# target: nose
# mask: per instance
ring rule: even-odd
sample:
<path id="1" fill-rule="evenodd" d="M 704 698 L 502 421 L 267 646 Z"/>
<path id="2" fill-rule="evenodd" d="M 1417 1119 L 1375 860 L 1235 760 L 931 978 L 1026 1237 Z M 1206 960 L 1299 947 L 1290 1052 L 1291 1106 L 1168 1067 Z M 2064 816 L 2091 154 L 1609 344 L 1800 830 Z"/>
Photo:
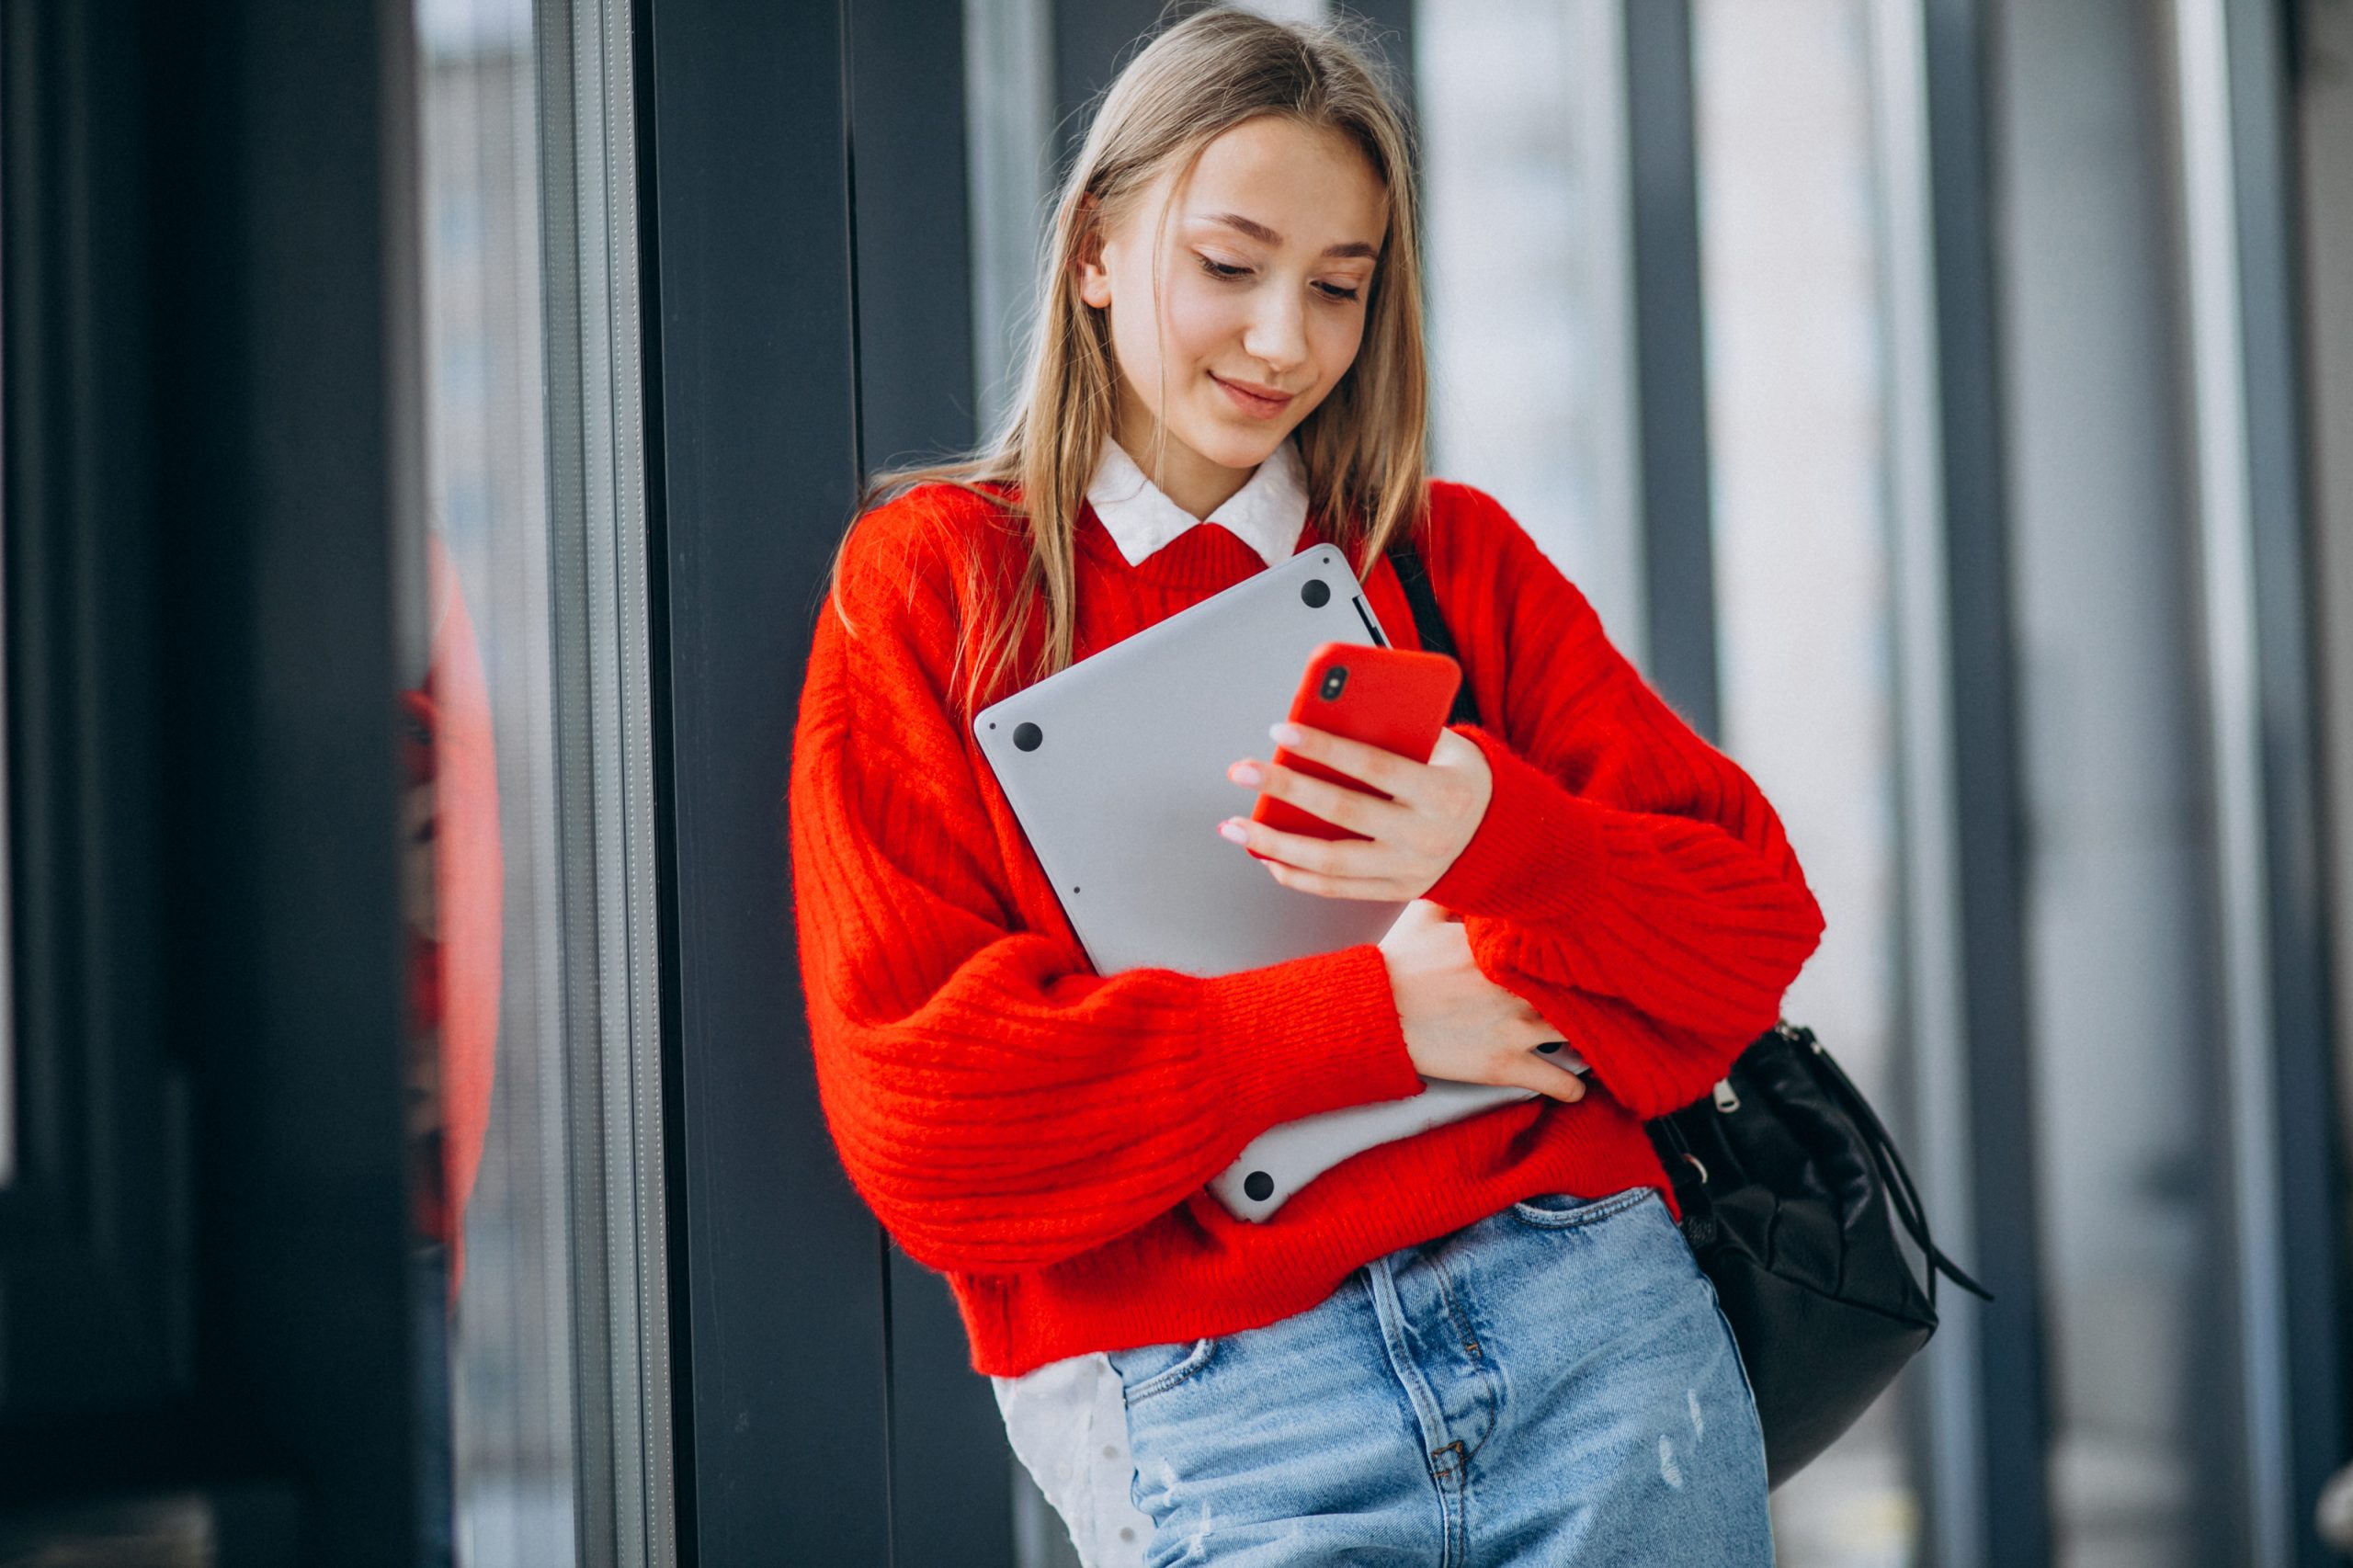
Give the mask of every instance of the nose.
<path id="1" fill-rule="evenodd" d="M 1305 338 L 1305 301 L 1299 288 L 1272 287 L 1257 290 L 1257 298 L 1242 343 L 1246 353 L 1268 367 L 1272 378 L 1282 381 L 1305 359 L 1307 349 Z"/>

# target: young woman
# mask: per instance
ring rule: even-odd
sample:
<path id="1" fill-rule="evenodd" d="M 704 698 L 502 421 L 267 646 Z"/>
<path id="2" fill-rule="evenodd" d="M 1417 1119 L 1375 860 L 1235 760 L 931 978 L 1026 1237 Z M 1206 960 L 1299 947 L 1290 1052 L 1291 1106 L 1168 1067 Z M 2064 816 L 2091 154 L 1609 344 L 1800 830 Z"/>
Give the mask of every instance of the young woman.
<path id="1" fill-rule="evenodd" d="M 980 1371 L 996 1378 L 1018 1448 L 1096 1561 L 1234 1563 L 1757 1564 L 1770 1560 L 1761 1438 L 1735 1347 L 1673 1220 L 1643 1120 L 1698 1098 L 1775 1015 L 1822 925 L 1776 817 L 1746 776 L 1683 725 L 1610 645 L 1588 606 L 1490 496 L 1424 474 L 1425 381 L 1412 168 L 1402 121 L 1358 50 L 1337 34 L 1218 8 L 1179 22 L 1137 55 L 1109 90 L 1060 195 L 1026 392 L 1003 431 L 972 460 L 884 477 L 841 547 L 803 692 L 790 795 L 800 937 L 820 1092 L 845 1170 L 905 1252 L 949 1278 Z M 1235 815 L 1201 825 L 1204 853 L 1266 854 L 1266 874 L 1308 896 L 1415 901 L 1382 942 L 1206 980 L 1160 969 L 1095 974 L 973 741 L 972 711 L 1324 540 L 1346 549 L 1392 639 L 1412 647 L 1414 620 L 1384 550 L 1403 534 L 1416 542 L 1486 724 L 1449 730 L 1426 763 L 1278 725 L 1269 737 L 1381 790 L 1386 801 L 1246 757 L 1234 762 Z M 1203 1187 L 1258 1132 L 1301 1116 L 1417 1093 L 1425 1077 L 1530 1085 L 1538 1096 L 1365 1152 L 1305 1187 L 1265 1225 L 1236 1221 Z M 1291 836 L 1245 820 L 1262 790 L 1364 835 L 1337 843 Z M 1529 1050 L 1560 1038 L 1592 1063 L 1592 1088 Z M 1090 1464 L 1124 1496 L 1088 1492 Z"/>

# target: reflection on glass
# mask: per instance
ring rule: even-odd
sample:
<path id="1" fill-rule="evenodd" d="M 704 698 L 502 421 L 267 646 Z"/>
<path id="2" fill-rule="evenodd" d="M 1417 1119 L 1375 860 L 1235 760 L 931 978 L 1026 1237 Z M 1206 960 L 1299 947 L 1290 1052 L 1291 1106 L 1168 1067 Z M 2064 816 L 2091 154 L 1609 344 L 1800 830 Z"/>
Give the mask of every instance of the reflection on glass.
<path id="1" fill-rule="evenodd" d="M 1637 658 L 1642 646 L 1630 361 L 1621 75 L 1616 0 L 1451 0 L 1417 6 L 1414 24 L 1425 191 L 1434 472 L 1493 493 L 1593 603 L 1615 642 Z"/>
<path id="2" fill-rule="evenodd" d="M 1277 20 L 1311 23 L 1322 20 L 1328 11 L 1324 0 L 1233 0 L 1237 6 Z"/>
<path id="3" fill-rule="evenodd" d="M 422 0 L 419 15 L 427 438 L 437 639 L 460 642 L 470 619 L 481 722 L 438 771 L 445 844 L 437 868 L 446 1020 L 464 1030 L 444 1055 L 456 1284 L 451 1325 L 456 1560 L 477 1568 L 674 1560 L 671 1447 L 651 823 L 651 668 L 642 475 L 630 6 L 621 0 Z"/>
<path id="4" fill-rule="evenodd" d="M 1022 346 L 1029 329 L 1040 235 L 1051 218 L 1047 210 L 1052 140 L 1052 48 L 1049 0 L 963 0 L 968 193 L 976 409 L 983 430 L 995 430 L 1017 394 Z"/>
<path id="5" fill-rule="evenodd" d="M 2183 382 L 2177 350 L 2161 7 L 2106 4 L 2003 6 L 1998 159 L 2006 171 L 2002 289 L 2023 777 L 2027 958 L 2052 1441 L 2048 1461 L 2056 1562 L 2080 1568 L 2237 1562 L 2232 1426 L 2237 1352 L 2229 1326 L 2230 1256 L 2216 1227 L 2222 1159 L 2211 815 L 2200 713 L 2198 619 L 2177 406 Z"/>
<path id="6" fill-rule="evenodd" d="M 2327 810 L 2334 824 L 2330 874 L 2335 973 L 2338 1148 L 2353 1150 L 2353 187 L 2340 173 L 2353 164 L 2353 6 L 2310 8 L 2303 23 L 2309 58 L 2333 63 L 2334 69 L 2307 73 L 2300 92 L 2299 130 L 2303 151 L 2299 195 L 2304 212 L 2302 267 L 2313 408 L 2310 421 L 2316 512 L 2314 573 L 2319 583 L 2320 710 L 2325 739 Z M 2338 1550 L 2353 1556 L 2353 1454 L 2341 1480 Z M 2339 1162 L 2338 1213 L 2353 1214 L 2353 1161 Z"/>
<path id="7" fill-rule="evenodd" d="M 1881 267 L 1868 0 L 1701 0 L 1693 14 L 1722 695 L 1726 744 L 1777 805 L 1828 922 L 1823 944 L 1789 995 L 1787 1012 L 1814 1027 L 1876 1105 L 1895 1110 L 1899 881 L 1892 667 Z M 1916 1560 L 1920 1511 L 1902 1440 L 1900 1382 L 1847 1437 L 1775 1495 L 1779 1560 L 1791 1568 L 1893 1568 Z"/>
<path id="8" fill-rule="evenodd" d="M 454 1249 L 453 1381 L 458 1560 L 470 1564 L 568 1564 L 575 1561 L 570 1309 L 562 1029 L 558 994 L 551 657 L 535 74 L 530 11 L 519 0 L 429 0 L 420 10 L 428 445 L 437 645 L 453 637 L 452 617 L 470 615 L 483 720 L 470 775 L 441 769 L 444 831 L 463 789 L 476 804 L 469 838 L 439 858 L 447 1001 L 481 1051 L 466 1062 L 471 1077 L 445 1082 L 449 1138 L 462 1152 L 448 1165 L 464 1245 Z"/>

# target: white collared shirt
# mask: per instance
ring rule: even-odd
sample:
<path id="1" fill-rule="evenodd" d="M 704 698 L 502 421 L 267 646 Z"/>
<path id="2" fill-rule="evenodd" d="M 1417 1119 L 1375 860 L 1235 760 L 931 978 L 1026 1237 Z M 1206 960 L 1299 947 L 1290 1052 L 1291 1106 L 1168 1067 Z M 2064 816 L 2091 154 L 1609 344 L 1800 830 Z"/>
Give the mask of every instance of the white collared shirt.
<path id="1" fill-rule="evenodd" d="M 991 1380 L 1014 1451 L 1068 1529 L 1083 1568 L 1142 1568 L 1153 1527 L 1132 1501 L 1133 1461 L 1129 1449 L 1123 1390 L 1105 1354 L 1097 1351 L 1048 1363 L 1017 1378 L 995 1377 Z"/>
<path id="2" fill-rule="evenodd" d="M 1104 1355 L 1094 1352 L 1050 1363 L 1018 1378 L 992 1380 L 1013 1449 L 1069 1528 L 1085 1568 L 1140 1568 L 1152 1527 L 1133 1504 L 1130 1489 L 1132 1474 L 1121 1389 Z M 1291 555 L 1309 511 L 1304 467 L 1292 438 L 1286 437 L 1235 494 L 1203 519 L 1194 518 L 1163 492 L 1119 443 L 1107 437 L 1086 498 L 1130 565 L 1138 565 L 1198 526 L 1222 526 L 1271 566 Z"/>
<path id="3" fill-rule="evenodd" d="M 1192 528 L 1208 524 L 1219 524 L 1255 551 L 1270 567 L 1292 554 L 1309 509 L 1305 471 L 1293 437 L 1286 437 L 1239 490 L 1203 519 L 1195 518 L 1165 494 L 1117 441 L 1107 437 L 1086 496 L 1129 564 L 1138 565 Z"/>

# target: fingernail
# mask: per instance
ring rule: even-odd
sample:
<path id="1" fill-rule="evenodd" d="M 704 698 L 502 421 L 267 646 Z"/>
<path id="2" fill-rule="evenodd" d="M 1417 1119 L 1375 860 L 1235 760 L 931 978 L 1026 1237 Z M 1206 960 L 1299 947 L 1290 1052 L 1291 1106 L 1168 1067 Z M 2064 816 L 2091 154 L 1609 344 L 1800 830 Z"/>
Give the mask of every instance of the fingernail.
<path id="1" fill-rule="evenodd" d="M 1287 722 L 1279 722 L 1270 726 L 1269 735 L 1279 744 L 1295 745 L 1302 743 L 1305 737 L 1298 727 Z"/>
<path id="2" fill-rule="evenodd" d="M 1227 819 L 1220 824 L 1218 831 L 1222 836 L 1235 844 L 1245 844 L 1247 839 L 1247 833 L 1239 822 L 1233 819 Z"/>
<path id="3" fill-rule="evenodd" d="M 1262 782 L 1265 776 L 1262 769 L 1253 762 L 1245 762 L 1235 765 L 1229 775 L 1235 782 L 1246 786 L 1255 786 Z"/>

